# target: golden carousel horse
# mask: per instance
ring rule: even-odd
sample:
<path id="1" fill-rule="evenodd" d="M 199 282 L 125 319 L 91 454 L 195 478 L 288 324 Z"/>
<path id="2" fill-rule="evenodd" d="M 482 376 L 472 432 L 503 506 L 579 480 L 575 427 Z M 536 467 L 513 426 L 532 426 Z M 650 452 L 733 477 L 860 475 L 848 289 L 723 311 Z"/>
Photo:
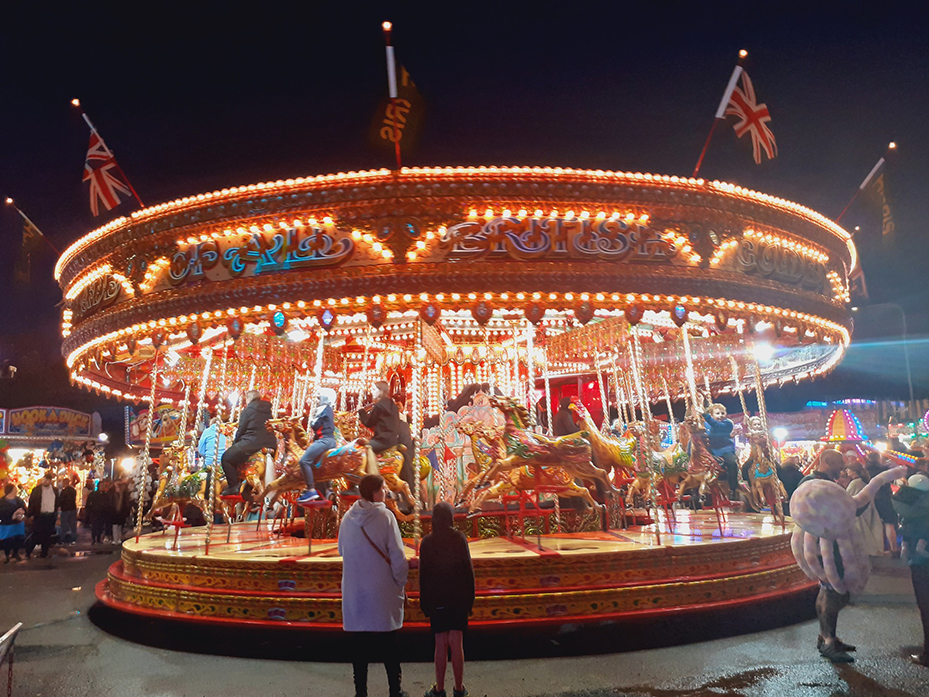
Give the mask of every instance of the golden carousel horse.
<path id="1" fill-rule="evenodd" d="M 629 485 L 626 498 L 626 505 L 630 507 L 634 505 L 637 496 L 647 505 L 655 500 L 655 481 L 653 464 L 648 456 L 649 448 L 644 422 L 634 422 L 628 425 L 624 437 L 631 438 L 634 444 L 633 457 L 633 473 L 635 478 Z"/>
<path id="2" fill-rule="evenodd" d="M 187 452 L 185 448 L 169 447 L 163 450 L 159 461 L 158 478 L 158 486 L 151 507 L 142 520 L 150 522 L 158 512 L 169 508 L 168 518 L 175 519 L 181 517 L 187 504 L 192 503 L 198 507 L 206 519 L 208 515 L 207 486 L 208 470 L 205 469 L 188 473 Z"/>
<path id="3" fill-rule="evenodd" d="M 486 481 L 492 481 L 501 475 L 520 467 L 538 468 L 555 467 L 562 469 L 571 477 L 591 481 L 601 481 L 608 491 L 615 491 L 607 473 L 593 464 L 591 460 L 591 447 L 586 431 L 555 438 L 550 438 L 529 431 L 531 419 L 527 409 L 512 397 L 490 396 L 489 403 L 504 412 L 505 422 L 502 438 L 502 458 L 493 463 L 482 479 Z"/>
<path id="4" fill-rule="evenodd" d="M 561 497 L 570 498 L 581 497 L 592 507 L 600 507 L 587 488 L 575 483 L 574 476 L 565 469 L 555 466 L 536 467 L 530 466 L 523 466 L 504 471 L 495 483 L 477 493 L 469 507 L 469 514 L 479 511 L 486 500 L 498 498 L 505 494 L 521 491 L 537 491 L 544 486 L 548 493 L 554 493 Z"/>
<path id="5" fill-rule="evenodd" d="M 612 471 L 614 484 L 618 484 L 627 480 L 634 470 L 634 460 L 636 444 L 636 438 L 628 433 L 618 439 L 604 434 L 597 428 L 589 412 L 583 404 L 572 402 L 568 408 L 579 414 L 583 421 L 591 447 L 591 454 L 594 465 L 608 473 Z"/>
<path id="6" fill-rule="evenodd" d="M 748 437 L 750 445 L 750 452 L 748 457 L 749 469 L 749 496 L 752 506 L 760 512 L 766 504 L 770 506 L 772 513 L 781 524 L 785 523 L 783 502 L 787 497 L 786 491 L 778 476 L 776 464 L 770 452 L 770 447 L 760 418 L 756 416 L 749 419 L 749 430 Z"/>
<path id="7" fill-rule="evenodd" d="M 358 438 L 350 442 L 344 442 L 323 454 L 318 467 L 314 467 L 314 480 L 322 482 L 344 479 L 354 484 L 367 474 L 380 474 L 391 492 L 403 494 L 411 505 L 413 498 L 408 483 L 399 476 L 403 461 L 404 447 L 400 444 L 375 455 L 364 438 Z M 268 420 L 267 427 L 279 436 L 284 447 L 283 473 L 269 485 L 265 493 L 271 495 L 271 503 L 282 492 L 300 490 L 306 487 L 299 461 L 309 444 L 309 436 L 297 417 Z M 411 520 L 413 516 L 401 514 L 392 498 L 386 502 L 388 507 L 401 522 Z"/>
<path id="8" fill-rule="evenodd" d="M 458 501 L 463 502 L 466 497 L 484 477 L 491 467 L 499 458 L 503 448 L 502 441 L 503 428 L 476 420 L 472 421 L 459 422 L 455 429 L 470 439 L 471 450 L 478 472 L 470 477 L 458 495 Z"/>
<path id="9" fill-rule="evenodd" d="M 681 444 L 686 450 L 688 456 L 686 474 L 679 482 L 676 499 L 680 500 L 687 489 L 697 488 L 701 496 L 709 489 L 714 499 L 714 507 L 717 501 L 727 499 L 729 491 L 728 483 L 719 477 L 723 472 L 721 463 L 709 450 L 704 422 L 700 413 L 689 408 L 682 423 L 681 436 Z"/>

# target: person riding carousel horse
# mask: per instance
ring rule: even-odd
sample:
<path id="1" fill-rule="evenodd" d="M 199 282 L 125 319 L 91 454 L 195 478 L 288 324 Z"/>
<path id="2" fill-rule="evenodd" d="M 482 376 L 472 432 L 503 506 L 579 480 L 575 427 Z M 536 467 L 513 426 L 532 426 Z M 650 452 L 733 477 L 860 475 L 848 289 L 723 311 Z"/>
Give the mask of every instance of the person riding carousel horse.
<path id="1" fill-rule="evenodd" d="M 400 441 L 401 427 L 398 407 L 391 399 L 389 393 L 389 384 L 383 381 L 376 381 L 374 385 L 374 402 L 364 407 L 358 411 L 359 421 L 365 426 L 373 431 L 373 436 L 367 443 L 376 455 L 398 445 Z"/>
<path id="2" fill-rule="evenodd" d="M 314 439 L 304 453 L 299 462 L 306 484 L 306 489 L 297 499 L 298 506 L 309 503 L 320 498 L 315 486 L 314 468 L 318 467 L 324 454 L 338 445 L 334 435 L 335 428 L 334 415 L 332 405 L 336 399 L 336 392 L 330 388 L 321 388 L 318 397 L 318 405 L 310 423 L 310 427 L 314 433 Z"/>
<path id="3" fill-rule="evenodd" d="M 240 493 L 240 468 L 247 463 L 252 456 L 265 448 L 274 451 L 277 445 L 276 436 L 266 428 L 266 424 L 272 413 L 272 406 L 270 402 L 261 399 L 260 393 L 256 390 L 249 390 L 246 395 L 247 406 L 242 411 L 233 443 L 222 455 L 221 462 L 227 485 L 221 495 L 228 496 Z"/>

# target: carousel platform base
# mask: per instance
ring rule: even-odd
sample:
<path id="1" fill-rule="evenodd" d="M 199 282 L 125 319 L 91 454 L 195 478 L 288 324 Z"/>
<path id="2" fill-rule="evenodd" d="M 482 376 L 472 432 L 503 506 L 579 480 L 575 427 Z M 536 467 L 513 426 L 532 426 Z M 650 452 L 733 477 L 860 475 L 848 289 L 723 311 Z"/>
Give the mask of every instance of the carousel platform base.
<path id="1" fill-rule="evenodd" d="M 728 513 L 720 527 L 714 513 L 678 511 L 673 522 L 661 516 L 660 523 L 604 532 L 597 531 L 473 539 L 469 542 L 476 575 L 477 596 L 470 625 L 474 629 L 514 630 L 534 626 L 617 622 L 698 612 L 729 611 L 738 606 L 759 605 L 805 593 L 813 586 L 794 563 L 789 544 L 790 526 L 784 529 L 767 515 Z M 123 542 L 122 555 L 96 589 L 98 599 L 113 609 L 137 615 L 188 622 L 323 631 L 341 631 L 341 563 L 335 539 L 309 540 L 275 532 L 270 523 L 246 522 L 214 527 L 208 551 L 205 528 L 185 528 L 176 540 L 172 532 L 150 534 Z M 411 569 L 405 630 L 427 630 L 429 621 L 418 611 L 418 573 Z M 412 540 L 406 540 L 408 557 L 416 555 Z"/>

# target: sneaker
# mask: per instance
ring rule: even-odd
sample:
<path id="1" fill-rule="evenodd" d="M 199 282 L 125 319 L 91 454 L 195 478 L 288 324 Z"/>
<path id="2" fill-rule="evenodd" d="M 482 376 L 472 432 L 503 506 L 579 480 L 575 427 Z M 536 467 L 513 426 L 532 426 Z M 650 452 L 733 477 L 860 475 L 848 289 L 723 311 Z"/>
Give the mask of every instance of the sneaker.
<path id="1" fill-rule="evenodd" d="M 296 505 L 302 505 L 307 504 L 320 499 L 321 498 L 319 494 L 316 489 L 310 489 L 303 492 L 296 500 Z"/>
<path id="2" fill-rule="evenodd" d="M 929 654 L 911 654 L 908 659 L 913 663 L 917 665 L 925 667 L 929 667 Z"/>
<path id="3" fill-rule="evenodd" d="M 443 689 L 438 691 L 436 684 L 433 684 L 429 690 L 424 693 L 424 697 L 446 697 L 446 691 Z"/>
<path id="4" fill-rule="evenodd" d="M 819 650 L 820 655 L 834 663 L 850 663 L 854 662 L 854 658 L 847 653 L 841 650 L 834 644 L 830 645 L 824 643 L 822 647 Z"/>
<path id="5" fill-rule="evenodd" d="M 233 486 L 228 486 L 222 490 L 220 496 L 233 496 L 239 494 L 239 488 L 238 484 Z"/>
<path id="6" fill-rule="evenodd" d="M 469 693 L 466 687 L 462 685 L 462 690 L 453 689 L 453 697 L 468 697 Z"/>

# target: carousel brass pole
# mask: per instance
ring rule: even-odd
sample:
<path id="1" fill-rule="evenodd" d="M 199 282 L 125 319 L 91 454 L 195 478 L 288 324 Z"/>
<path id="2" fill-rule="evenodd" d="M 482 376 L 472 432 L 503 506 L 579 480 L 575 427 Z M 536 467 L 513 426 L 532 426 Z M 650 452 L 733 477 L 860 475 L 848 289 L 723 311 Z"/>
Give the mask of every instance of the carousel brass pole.
<path id="1" fill-rule="evenodd" d="M 646 423 L 650 423 L 652 417 L 648 395 L 645 390 L 644 383 L 642 379 L 642 371 L 644 368 L 644 360 L 642 352 L 637 329 L 633 329 L 633 349 L 635 356 L 635 361 L 637 367 L 635 372 L 637 376 L 636 381 L 636 387 L 639 394 L 640 408 L 642 409 L 643 419 Z"/>
<path id="2" fill-rule="evenodd" d="M 601 432 L 604 434 L 608 433 L 609 421 L 609 411 L 606 387 L 604 383 L 604 376 L 600 361 L 599 353 L 595 355 L 596 370 L 597 368 L 598 383 L 601 395 L 601 401 L 603 412 L 603 421 L 601 425 Z"/>
<path id="3" fill-rule="evenodd" d="M 624 388 L 618 385 L 617 386 L 617 399 L 620 417 L 622 420 L 625 427 L 631 422 L 627 415 L 626 406 L 626 396 Z"/>
<path id="4" fill-rule="evenodd" d="M 763 427 L 766 444 L 770 447 L 768 440 L 768 428 L 767 415 L 764 391 L 764 387 L 759 362 L 755 361 L 756 398 L 758 403 L 759 414 Z"/>
<path id="5" fill-rule="evenodd" d="M 370 328 L 366 328 L 365 333 L 363 360 L 361 379 L 361 384 L 358 397 L 358 402 L 357 407 L 361 408 L 365 400 L 368 391 L 369 361 L 369 354 L 371 339 L 371 335 Z"/>
<path id="6" fill-rule="evenodd" d="M 214 456 L 212 466 L 212 484 L 209 496 L 205 552 L 209 553 L 210 544 L 216 505 L 216 500 L 221 469 L 220 462 L 219 444 L 220 440 L 218 432 L 214 447 Z M 218 395 L 217 415 L 222 422 L 225 397 L 226 375 L 228 355 L 225 339 L 222 344 L 223 358 L 221 368 L 221 373 L 217 391 Z"/>
<path id="7" fill-rule="evenodd" d="M 253 364 L 250 374 L 247 390 L 250 391 L 255 389 L 257 365 Z"/>
<path id="8" fill-rule="evenodd" d="M 206 352 L 204 364 L 204 369 L 202 374 L 200 386 L 198 394 L 197 403 L 196 418 L 201 419 L 200 414 L 204 408 L 204 403 L 206 398 L 206 394 L 212 357 L 212 348 Z"/>
<path id="9" fill-rule="evenodd" d="M 317 406 L 320 390 L 322 386 L 322 376 L 323 364 L 326 330 L 320 326 L 320 334 L 317 347 L 315 364 L 314 369 L 313 394 L 309 412 L 311 416 L 315 413 Z"/>
<path id="10" fill-rule="evenodd" d="M 662 375 L 662 381 L 665 399 L 669 416 L 669 427 L 670 441 L 673 445 L 676 441 L 676 437 L 674 417 L 667 379 Z"/>
<path id="11" fill-rule="evenodd" d="M 422 320 L 417 320 L 415 349 L 411 364 L 412 370 L 412 390 L 413 394 L 412 415 L 413 454 L 414 504 L 414 543 L 417 556 L 422 531 L 420 485 L 420 470 L 419 457 L 422 426 L 421 364 L 423 359 Z"/>
<path id="12" fill-rule="evenodd" d="M 700 407 L 697 400 L 697 388 L 692 355 L 688 332 L 685 325 L 681 327 L 683 344 L 686 364 L 685 365 L 685 374 L 687 382 L 688 391 L 692 407 L 695 411 L 699 411 Z"/>
<path id="13" fill-rule="evenodd" d="M 543 352 L 543 374 L 545 390 L 545 397 L 547 421 L 547 432 L 550 437 L 553 436 L 553 414 L 551 400 L 551 391 L 548 352 L 548 347 L 546 346 Z"/>
<path id="14" fill-rule="evenodd" d="M 158 375 L 158 349 L 156 347 L 150 377 L 151 383 L 148 418 L 143 449 L 139 459 L 140 469 L 138 479 L 138 504 L 135 531 L 136 543 L 138 543 L 142 528 L 144 507 L 148 482 L 148 474 L 150 459 L 150 449 L 156 404 L 155 400 Z"/>
<path id="15" fill-rule="evenodd" d="M 534 388 L 534 351 L 533 330 L 531 325 L 528 320 L 524 320 L 525 324 L 526 346 L 527 379 L 524 385 L 524 404 L 530 409 L 530 413 L 533 411 L 530 404 Z"/>
<path id="16" fill-rule="evenodd" d="M 346 393 L 348 378 L 348 360 L 347 355 L 343 355 L 343 363 L 342 378 L 338 393 L 337 410 L 341 412 L 346 410 Z"/>
<path id="17" fill-rule="evenodd" d="M 185 382 L 185 386 L 184 397 L 182 402 L 183 408 L 182 407 L 181 422 L 177 441 L 177 445 L 183 449 L 186 447 L 186 441 L 189 407 L 190 385 Z"/>
<path id="18" fill-rule="evenodd" d="M 742 408 L 745 426 L 746 430 L 748 426 L 749 412 L 742 387 L 740 381 L 737 362 L 734 356 L 730 356 L 730 360 L 735 388 L 738 394 Z"/>
<path id="19" fill-rule="evenodd" d="M 297 417 L 297 404 L 300 391 L 299 382 L 299 369 L 294 367 L 294 371 L 291 394 L 291 417 Z"/>

